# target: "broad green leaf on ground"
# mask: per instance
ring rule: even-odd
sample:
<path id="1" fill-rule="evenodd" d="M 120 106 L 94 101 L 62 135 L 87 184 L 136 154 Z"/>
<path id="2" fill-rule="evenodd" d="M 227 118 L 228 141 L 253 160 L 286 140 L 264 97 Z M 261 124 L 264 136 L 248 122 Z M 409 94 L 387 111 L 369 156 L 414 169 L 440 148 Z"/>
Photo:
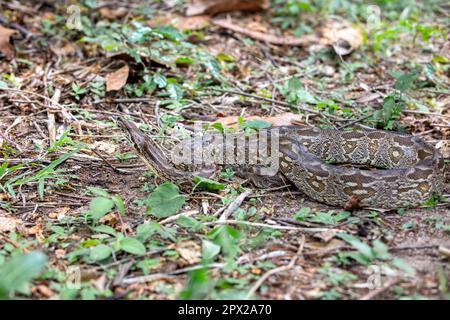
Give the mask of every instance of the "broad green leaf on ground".
<path id="1" fill-rule="evenodd" d="M 394 86 L 395 88 L 396 89 L 402 92 L 403 92 L 409 89 L 420 74 L 416 71 L 414 71 L 410 73 L 401 74 L 397 79 Z"/>
<path id="2" fill-rule="evenodd" d="M 142 255 L 145 254 L 146 250 L 145 246 L 139 240 L 135 238 L 127 237 L 120 241 L 120 247 L 122 250 L 132 254 L 138 255 Z"/>
<path id="3" fill-rule="evenodd" d="M 114 236 L 116 236 L 117 233 L 115 229 L 109 226 L 105 225 L 101 225 L 96 227 L 91 228 L 94 232 L 108 234 Z"/>
<path id="4" fill-rule="evenodd" d="M 347 242 L 351 245 L 359 252 L 364 256 L 370 259 L 373 259 L 374 257 L 371 247 L 365 243 L 360 240 L 356 237 L 352 235 L 343 233 L 339 233 L 338 236 L 342 239 Z"/>
<path id="5" fill-rule="evenodd" d="M 43 270 L 46 267 L 48 259 L 44 253 L 37 251 L 33 251 L 27 254 L 21 254 L 14 257 L 10 260 L 4 263 L 0 268 L 0 299 L 8 298 L 12 294 L 17 291 L 25 294 L 29 293 L 29 281 L 38 276 Z"/>
<path id="6" fill-rule="evenodd" d="M 187 216 L 180 216 L 176 221 L 177 224 L 185 228 L 190 229 L 194 231 L 198 231 L 206 227 L 205 226 L 203 223 L 202 223 L 191 217 Z"/>
<path id="7" fill-rule="evenodd" d="M 155 216 L 159 218 L 162 218 L 170 216 L 178 212 L 181 208 L 185 202 L 185 196 L 179 194 L 179 188 L 174 184 L 170 182 L 166 182 L 155 189 L 152 194 L 148 197 L 147 202 L 147 213 Z"/>
<path id="8" fill-rule="evenodd" d="M 193 180 L 196 185 L 196 189 L 197 188 L 204 190 L 223 190 L 225 187 L 225 185 L 221 183 L 214 180 L 213 180 L 198 176 L 195 176 Z"/>
<path id="9" fill-rule="evenodd" d="M 202 245 L 202 255 L 203 261 L 207 262 L 211 261 L 220 253 L 221 247 L 221 246 L 216 244 L 211 241 L 207 240 L 203 240 Z"/>
<path id="10" fill-rule="evenodd" d="M 111 199 L 102 197 L 96 197 L 91 200 L 90 205 L 90 212 L 91 216 L 94 221 L 97 221 L 113 209 L 114 205 L 114 203 Z"/>
<path id="11" fill-rule="evenodd" d="M 90 258 L 94 261 L 99 261 L 103 260 L 107 258 L 111 255 L 111 248 L 106 245 L 102 244 L 99 244 L 91 249 L 90 256 Z"/>
<path id="12" fill-rule="evenodd" d="M 116 195 L 112 197 L 113 202 L 114 202 L 116 207 L 118 211 L 121 215 L 124 215 L 126 212 L 125 204 L 123 200 L 120 196 Z"/>
<path id="13" fill-rule="evenodd" d="M 245 128 L 249 128 L 257 130 L 262 129 L 268 128 L 272 126 L 272 123 L 268 121 L 263 120 L 259 120 L 255 119 L 257 120 L 250 120 L 245 122 L 243 126 Z"/>

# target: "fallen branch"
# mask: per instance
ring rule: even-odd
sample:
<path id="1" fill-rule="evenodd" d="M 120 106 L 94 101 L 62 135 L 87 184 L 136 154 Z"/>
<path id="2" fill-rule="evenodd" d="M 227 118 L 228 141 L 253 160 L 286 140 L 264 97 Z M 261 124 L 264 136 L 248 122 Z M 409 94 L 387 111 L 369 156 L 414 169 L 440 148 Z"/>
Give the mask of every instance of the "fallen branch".
<path id="1" fill-rule="evenodd" d="M 397 278 L 394 279 L 392 279 L 386 283 L 383 287 L 371 291 L 359 299 L 360 300 L 370 300 L 383 293 L 396 284 L 401 280 Z"/>
<path id="2" fill-rule="evenodd" d="M 239 207 L 245 199 L 246 198 L 252 193 L 252 190 L 248 189 L 250 190 L 247 190 L 238 196 L 228 207 L 222 214 L 218 220 L 218 222 L 222 222 L 226 221 L 231 214 L 237 209 L 239 208 Z"/>
<path id="3" fill-rule="evenodd" d="M 302 38 L 297 38 L 273 35 L 261 32 L 251 30 L 238 26 L 232 22 L 222 19 L 217 20 L 211 20 L 212 24 L 220 27 L 226 29 L 242 34 L 256 40 L 276 45 L 297 46 L 302 46 L 310 44 L 318 40 L 316 36 L 312 35 L 303 36 Z"/>
<path id="4" fill-rule="evenodd" d="M 294 227 L 288 226 L 274 225 L 262 223 L 258 223 L 246 221 L 230 220 L 224 220 L 226 221 L 221 221 L 205 222 L 204 225 L 216 225 L 227 224 L 244 225 L 267 228 L 282 230 L 291 230 L 304 232 L 309 233 L 314 233 L 332 230 L 336 230 L 334 229 L 322 228 L 310 228 Z"/>

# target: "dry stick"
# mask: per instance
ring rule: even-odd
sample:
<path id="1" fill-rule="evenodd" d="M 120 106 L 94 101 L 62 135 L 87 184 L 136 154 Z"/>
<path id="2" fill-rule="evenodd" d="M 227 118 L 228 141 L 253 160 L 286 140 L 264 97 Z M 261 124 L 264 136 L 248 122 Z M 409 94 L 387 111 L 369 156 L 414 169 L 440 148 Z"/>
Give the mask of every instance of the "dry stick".
<path id="1" fill-rule="evenodd" d="M 264 223 L 258 223 L 246 221 L 232 220 L 224 220 L 226 221 L 221 221 L 205 222 L 204 225 L 219 225 L 226 224 L 245 225 L 249 226 L 258 227 L 268 228 L 280 230 L 288 230 L 299 231 L 309 233 L 314 233 L 328 231 L 332 230 L 333 231 L 339 231 L 338 229 L 322 228 L 306 228 L 286 226 L 266 224 Z"/>
<path id="2" fill-rule="evenodd" d="M 210 88 L 209 90 L 227 93 L 240 95 L 259 100 L 268 102 L 282 106 L 291 108 L 293 106 L 300 110 L 314 114 L 331 118 L 335 120 L 344 121 L 348 120 L 343 118 L 329 114 L 324 114 L 319 111 L 314 110 L 304 106 L 294 105 L 289 104 L 289 103 L 269 98 L 262 97 L 257 95 L 247 93 L 235 90 L 228 90 L 224 89 Z"/>
<path id="3" fill-rule="evenodd" d="M 49 141 L 50 146 L 56 142 L 56 130 L 55 119 L 55 115 L 53 111 L 51 108 L 47 108 L 47 113 L 48 121 L 47 125 L 50 143 Z M 56 89 L 54 94 L 52 98 L 51 97 L 50 107 L 53 107 L 54 104 L 58 104 L 61 96 L 61 92 L 60 89 Z"/>
<path id="4" fill-rule="evenodd" d="M 282 37 L 265 33 L 254 31 L 238 26 L 232 22 L 222 19 L 218 20 L 212 20 L 211 23 L 222 28 L 230 30 L 260 41 L 276 45 L 299 46 L 303 46 L 317 41 L 318 40 L 316 36 L 303 36 L 302 38 Z"/>
<path id="5" fill-rule="evenodd" d="M 402 113 L 416 114 L 427 115 L 435 116 L 445 118 L 450 119 L 450 117 L 449 115 L 445 115 L 438 113 L 429 112 L 414 110 L 402 110 Z"/>
<path id="6" fill-rule="evenodd" d="M 125 284 L 144 283 L 164 278 L 174 277 L 173 276 L 200 269 L 204 268 L 217 269 L 222 268 L 227 264 L 223 263 L 212 263 L 210 264 L 202 264 L 191 266 L 173 271 L 165 274 L 163 273 L 156 273 L 144 276 L 140 276 L 131 278 L 125 278 L 121 283 Z M 250 261 L 257 261 L 266 260 L 275 257 L 281 256 L 286 254 L 284 251 L 281 255 L 280 251 L 264 254 Z M 246 263 L 250 262 L 247 254 L 238 258 L 237 261 L 238 264 Z"/>
<path id="7" fill-rule="evenodd" d="M 106 163 L 106 165 L 113 169 L 115 172 L 120 173 L 128 173 L 128 171 L 121 169 L 120 169 L 115 166 L 110 162 L 102 155 L 96 150 L 92 148 L 88 150 L 91 150 L 93 152 Z"/>
<path id="8" fill-rule="evenodd" d="M 246 198 L 252 193 L 252 190 L 248 189 L 250 190 L 247 190 L 238 196 L 228 207 L 223 213 L 218 220 L 218 222 L 222 222 L 226 221 L 231 214 L 237 209 L 239 208 L 239 207 L 245 199 Z"/>
<path id="9" fill-rule="evenodd" d="M 179 217 L 183 216 L 187 217 L 198 214 L 200 212 L 197 210 L 193 210 L 189 211 L 183 212 L 182 213 L 171 216 L 159 222 L 160 225 L 166 224 L 177 220 Z"/>
<path id="10" fill-rule="evenodd" d="M 262 284 L 271 276 L 277 273 L 289 270 L 293 268 L 298 258 L 301 254 L 302 253 L 305 241 L 305 237 L 303 234 L 302 236 L 299 247 L 297 253 L 293 256 L 291 260 L 287 266 L 281 266 L 268 271 L 260 278 L 258 280 L 252 287 L 248 292 L 245 297 L 245 301 L 251 298 Z"/>
<path id="11" fill-rule="evenodd" d="M 360 300 L 370 300 L 374 298 L 380 294 L 386 291 L 393 286 L 397 284 L 400 280 L 401 279 L 396 278 L 394 279 L 392 279 L 386 283 L 383 287 L 371 291 L 359 299 Z"/>

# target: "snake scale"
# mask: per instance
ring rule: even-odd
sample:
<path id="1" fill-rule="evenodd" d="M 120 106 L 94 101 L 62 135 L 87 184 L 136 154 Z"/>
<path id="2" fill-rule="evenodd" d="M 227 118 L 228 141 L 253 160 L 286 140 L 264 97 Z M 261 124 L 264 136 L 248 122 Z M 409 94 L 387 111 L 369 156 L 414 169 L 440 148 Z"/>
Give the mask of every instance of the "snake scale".
<path id="1" fill-rule="evenodd" d="M 213 179 L 220 167 L 230 166 L 238 176 L 251 180 L 256 186 L 265 187 L 279 186 L 291 183 L 309 197 L 319 202 L 334 206 L 345 207 L 350 203 L 356 203 L 358 207 L 365 207 L 390 209 L 416 206 L 428 200 L 431 196 L 441 194 L 444 186 L 444 161 L 438 151 L 418 137 L 377 130 L 369 131 L 349 131 L 329 130 L 300 126 L 285 126 L 261 130 L 267 138 L 263 141 L 258 139 L 250 141 L 245 135 L 237 134 L 225 140 L 221 134 L 207 134 L 199 138 L 184 141 L 172 151 L 178 152 L 187 146 L 189 150 L 198 151 L 188 155 L 190 161 L 179 163 L 170 160 L 158 146 L 131 122 L 121 118 L 118 122 L 129 135 L 134 144 L 161 176 L 177 183 L 181 187 L 193 184 L 194 175 Z M 255 142 L 264 149 L 273 141 L 277 138 L 277 148 L 262 156 L 257 152 L 252 152 Z M 226 152 L 236 156 L 240 153 L 245 155 L 246 162 L 237 164 L 227 161 Z M 274 157 L 279 161 L 278 166 L 271 174 L 261 173 L 270 165 L 266 160 Z M 206 153 L 210 162 L 198 161 L 197 157 L 204 158 Z"/>

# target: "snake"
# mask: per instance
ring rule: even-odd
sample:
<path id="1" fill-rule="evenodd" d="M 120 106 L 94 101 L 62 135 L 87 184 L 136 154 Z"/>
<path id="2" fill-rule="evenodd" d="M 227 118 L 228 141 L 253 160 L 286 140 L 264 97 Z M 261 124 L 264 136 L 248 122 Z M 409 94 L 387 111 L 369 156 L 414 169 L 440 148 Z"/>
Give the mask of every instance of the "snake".
<path id="1" fill-rule="evenodd" d="M 175 182 L 183 188 L 192 185 L 195 177 L 214 178 L 221 169 L 229 167 L 241 178 L 248 179 L 258 187 L 272 187 L 293 184 L 308 197 L 318 202 L 335 207 L 349 207 L 392 209 L 418 206 L 442 193 L 445 181 L 444 160 L 439 151 L 416 136 L 380 130 L 370 130 L 348 131 L 302 126 L 282 126 L 259 130 L 258 134 L 248 135 L 240 133 L 227 135 L 213 133 L 185 140 L 172 149 L 173 154 L 182 154 L 177 157 L 168 157 L 158 145 L 141 131 L 134 123 L 120 117 L 118 123 L 128 134 L 130 139 L 149 164 L 164 178 Z M 271 165 L 274 158 L 278 166 Z M 276 141 L 276 149 L 270 148 Z M 244 160 L 237 163 L 236 158 Z"/>

